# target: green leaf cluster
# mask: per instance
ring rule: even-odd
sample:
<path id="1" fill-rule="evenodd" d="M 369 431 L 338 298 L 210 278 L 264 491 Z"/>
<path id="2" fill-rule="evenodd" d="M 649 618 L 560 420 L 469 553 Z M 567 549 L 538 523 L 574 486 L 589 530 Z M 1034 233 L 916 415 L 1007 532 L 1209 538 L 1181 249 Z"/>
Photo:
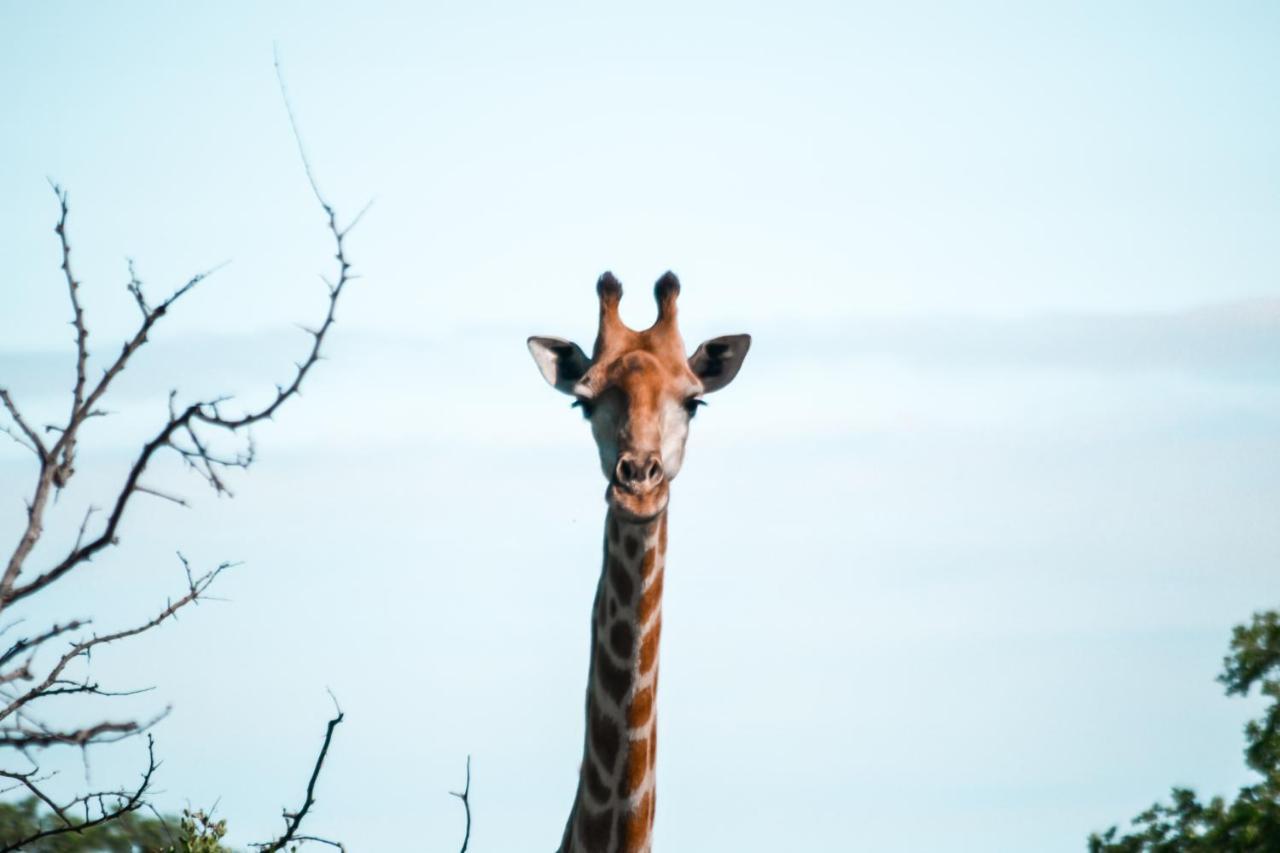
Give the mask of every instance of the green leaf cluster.
<path id="1" fill-rule="evenodd" d="M 1242 788 L 1232 801 L 1217 796 L 1205 802 L 1191 789 L 1174 787 L 1168 803 L 1157 803 L 1133 819 L 1133 831 L 1122 836 L 1114 825 L 1104 833 L 1095 833 L 1088 839 L 1089 853 L 1275 853 L 1280 850 L 1280 613 L 1269 611 L 1255 614 L 1249 624 L 1236 626 L 1220 680 L 1229 695 L 1247 696 L 1255 686 L 1270 701 L 1262 717 L 1246 724 L 1245 763 L 1262 777 L 1259 782 Z"/>

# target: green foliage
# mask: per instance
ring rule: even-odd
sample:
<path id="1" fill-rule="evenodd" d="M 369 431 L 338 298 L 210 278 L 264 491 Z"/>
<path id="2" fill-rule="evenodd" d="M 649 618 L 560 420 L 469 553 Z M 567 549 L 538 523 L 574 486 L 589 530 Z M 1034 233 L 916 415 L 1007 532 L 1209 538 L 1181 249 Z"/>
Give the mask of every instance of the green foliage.
<path id="1" fill-rule="evenodd" d="M 1272 701 L 1262 720 L 1248 722 L 1246 729 L 1246 761 L 1251 768 L 1264 775 L 1274 775 L 1280 767 L 1280 679 L 1280 615 L 1275 611 L 1255 614 L 1249 626 L 1238 626 L 1234 629 L 1232 643 L 1233 653 L 1224 660 L 1224 672 L 1218 678 L 1226 686 L 1228 695 L 1246 695 L 1254 685 L 1260 683 L 1260 693 Z"/>
<path id="2" fill-rule="evenodd" d="M 223 853 L 229 849 L 221 845 L 220 841 L 226 834 L 226 819 L 216 821 L 202 810 L 193 811 L 184 810 L 179 826 L 179 836 L 177 845 L 165 849 L 164 853 Z"/>
<path id="3" fill-rule="evenodd" d="M 226 832 L 226 820 L 215 820 L 203 811 L 184 810 L 181 819 L 159 819 L 132 812 L 101 825 L 49 836 L 27 844 L 22 849 L 31 853 L 230 853 L 230 849 L 220 843 Z M 43 830 L 57 829 L 66 825 L 61 819 L 44 808 L 32 797 L 17 803 L 0 802 L 0 845 L 8 845 L 30 837 Z"/>
<path id="4" fill-rule="evenodd" d="M 1120 837 L 1117 826 L 1089 838 L 1089 853 L 1273 853 L 1280 850 L 1280 613 L 1272 611 L 1255 614 L 1251 623 L 1234 628 L 1230 654 L 1224 660 L 1224 672 L 1218 677 L 1229 695 L 1247 695 L 1256 684 L 1270 703 L 1261 719 L 1246 724 L 1246 764 L 1262 776 L 1262 781 L 1242 788 L 1231 803 L 1220 797 L 1202 803 L 1192 789 L 1174 788 L 1169 803 L 1158 803 L 1132 820 L 1136 830 Z"/>

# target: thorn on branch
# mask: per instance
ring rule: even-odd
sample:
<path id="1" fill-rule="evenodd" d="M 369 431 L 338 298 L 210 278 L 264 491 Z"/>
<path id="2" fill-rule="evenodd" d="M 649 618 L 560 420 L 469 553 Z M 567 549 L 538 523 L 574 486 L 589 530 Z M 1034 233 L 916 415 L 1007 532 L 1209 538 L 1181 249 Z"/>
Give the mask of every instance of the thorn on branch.
<path id="1" fill-rule="evenodd" d="M 141 485 L 137 485 L 136 490 L 141 493 L 148 494 L 166 500 L 186 508 L 190 508 L 188 501 L 183 498 L 165 493 L 155 489 Z"/>

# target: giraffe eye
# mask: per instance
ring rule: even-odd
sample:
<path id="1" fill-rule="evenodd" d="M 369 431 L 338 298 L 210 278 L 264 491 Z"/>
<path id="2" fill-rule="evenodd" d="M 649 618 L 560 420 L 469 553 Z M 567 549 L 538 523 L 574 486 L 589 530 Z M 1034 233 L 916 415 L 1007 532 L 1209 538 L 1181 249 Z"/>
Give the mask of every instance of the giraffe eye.
<path id="1" fill-rule="evenodd" d="M 583 414 L 584 418 L 589 420 L 592 416 L 594 409 L 593 402 L 583 398 L 577 398 L 570 408 L 580 408 Z"/>
<path id="2" fill-rule="evenodd" d="M 698 408 L 706 405 L 706 401 L 698 398 L 690 398 L 684 402 L 684 407 L 690 418 L 692 418 L 696 415 Z"/>

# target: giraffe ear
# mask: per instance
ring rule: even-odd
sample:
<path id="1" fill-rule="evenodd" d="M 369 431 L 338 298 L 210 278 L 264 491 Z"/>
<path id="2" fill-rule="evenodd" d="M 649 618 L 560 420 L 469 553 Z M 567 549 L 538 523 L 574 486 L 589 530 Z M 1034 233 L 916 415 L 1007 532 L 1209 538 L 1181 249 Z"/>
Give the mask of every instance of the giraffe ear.
<path id="1" fill-rule="evenodd" d="M 719 390 L 729 384 L 737 374 L 750 347 L 751 340 L 750 335 L 741 334 L 718 337 L 708 340 L 701 344 L 689 360 L 689 367 L 702 383 L 704 394 Z"/>
<path id="2" fill-rule="evenodd" d="M 563 393 L 572 394 L 574 386 L 585 374 L 590 365 L 590 360 L 577 344 L 561 338 L 540 336 L 533 336 L 527 340 L 528 347 L 541 373 L 548 383 Z"/>

